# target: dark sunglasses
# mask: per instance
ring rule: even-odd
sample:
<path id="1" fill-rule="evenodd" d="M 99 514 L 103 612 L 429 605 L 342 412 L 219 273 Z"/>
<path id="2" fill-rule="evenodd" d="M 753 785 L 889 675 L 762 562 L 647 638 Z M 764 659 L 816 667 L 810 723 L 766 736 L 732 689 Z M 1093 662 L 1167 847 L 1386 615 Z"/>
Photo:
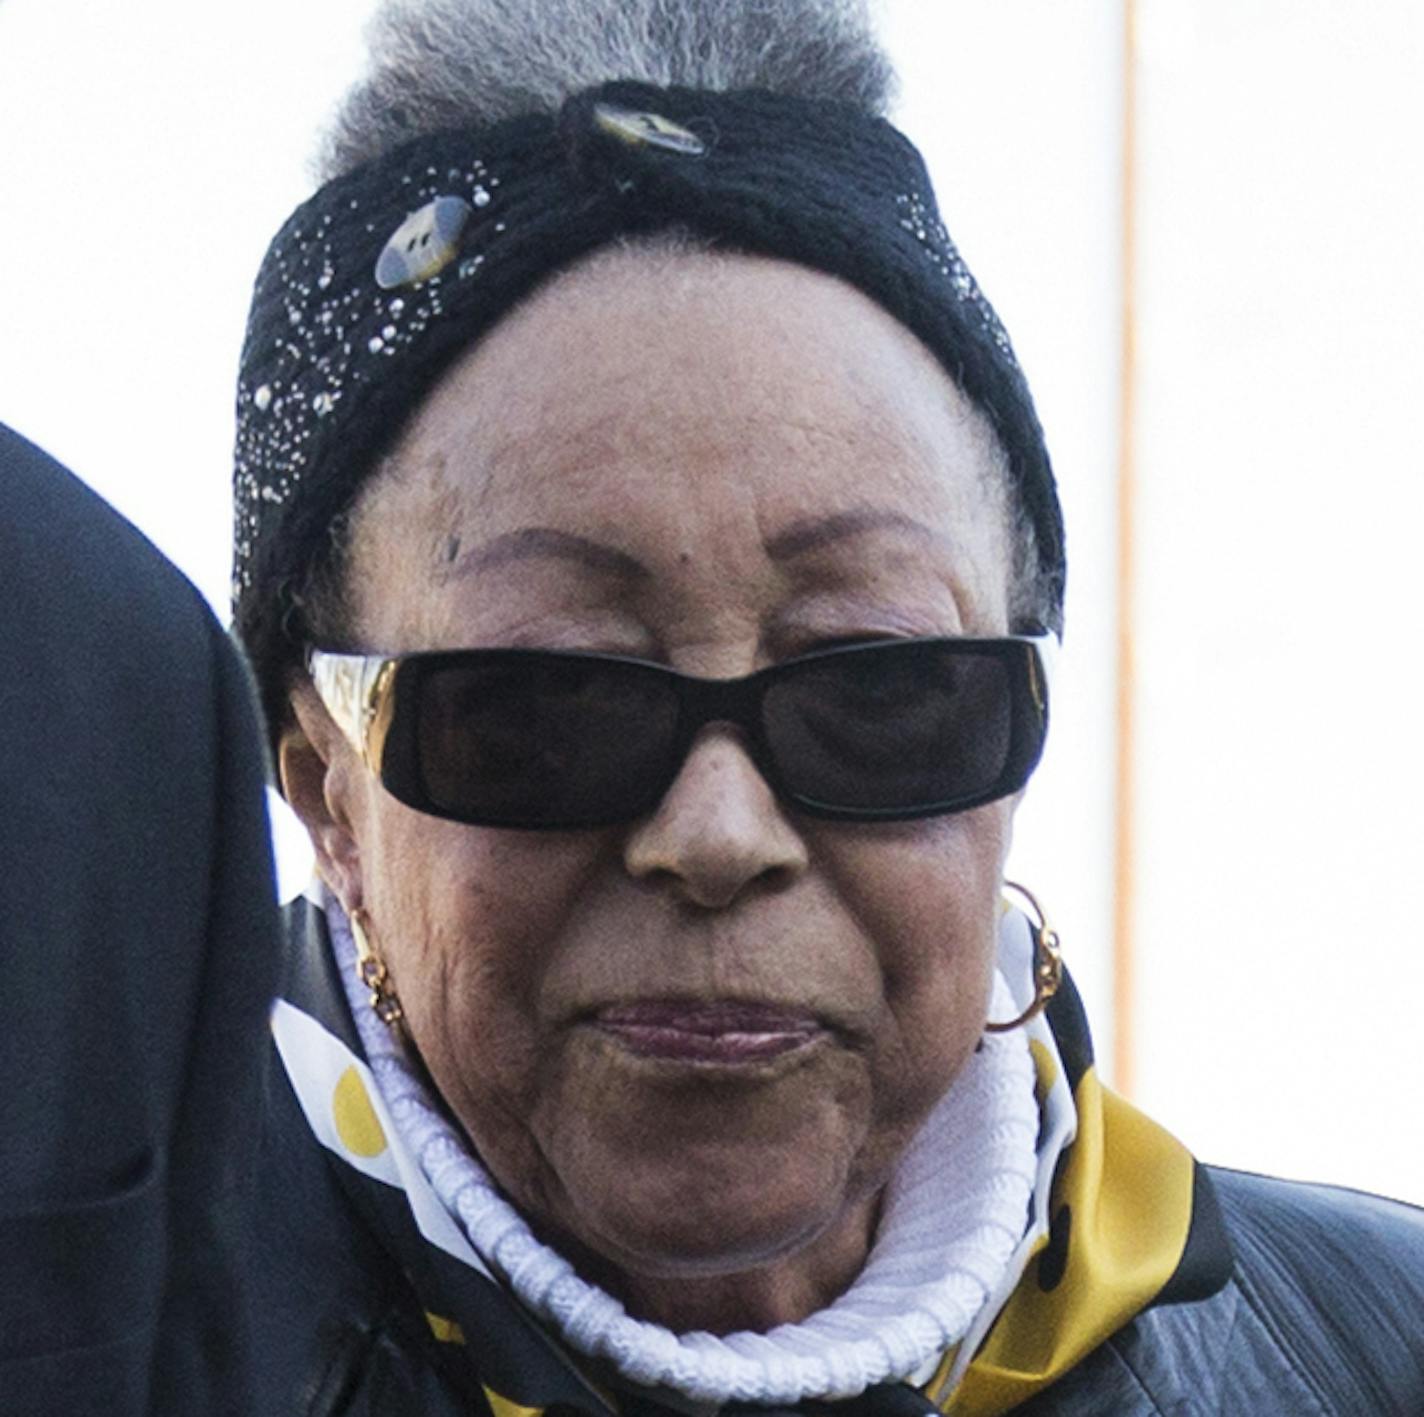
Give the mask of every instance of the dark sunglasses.
<path id="1" fill-rule="evenodd" d="M 854 821 L 902 820 L 957 812 L 1004 797 L 1023 787 L 1040 757 L 1047 725 L 1046 656 L 1050 637 L 942 638 L 874 642 L 811 652 L 738 679 L 700 679 L 649 661 L 606 654 L 528 649 L 474 649 L 389 656 L 310 652 L 312 681 L 329 712 L 390 793 L 412 808 L 447 819 L 485 826 L 533 829 L 581 829 L 628 821 L 651 812 L 673 783 L 700 729 L 715 722 L 733 725 L 760 773 L 778 797 L 811 816 Z"/>

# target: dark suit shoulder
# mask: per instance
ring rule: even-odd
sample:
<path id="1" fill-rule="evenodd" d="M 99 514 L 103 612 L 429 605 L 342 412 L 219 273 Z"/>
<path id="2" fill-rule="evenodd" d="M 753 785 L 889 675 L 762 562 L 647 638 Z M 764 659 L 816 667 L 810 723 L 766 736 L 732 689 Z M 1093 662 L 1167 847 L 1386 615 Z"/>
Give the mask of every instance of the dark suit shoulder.
<path id="1" fill-rule="evenodd" d="M 0 1185 L 5 1281 L 0 1291 L 0 1405 L 7 1415 L 252 1412 L 250 1379 L 261 1356 L 246 1344 L 248 1266 L 243 1248 L 254 1227 L 249 1176 L 256 1145 L 257 1091 L 278 948 L 259 741 L 245 668 L 196 590 L 141 535 L 73 476 L 12 431 L 0 427 L 0 716 L 8 730 L 0 761 L 0 954 L 6 962 L 7 1025 L 0 1033 L 0 1102 L 5 1143 Z"/>

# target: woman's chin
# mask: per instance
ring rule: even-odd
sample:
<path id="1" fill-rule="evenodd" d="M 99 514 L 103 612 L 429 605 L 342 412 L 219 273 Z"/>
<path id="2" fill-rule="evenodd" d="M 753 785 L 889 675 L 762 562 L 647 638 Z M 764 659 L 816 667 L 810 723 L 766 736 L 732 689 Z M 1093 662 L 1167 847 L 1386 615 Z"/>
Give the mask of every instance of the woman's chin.
<path id="1" fill-rule="evenodd" d="M 816 1042 L 805 1048 L 778 1051 L 751 1063 L 604 1055 L 602 1067 L 587 1058 L 578 1087 L 559 1099 L 540 1120 L 544 1154 L 557 1177 L 555 1213 L 544 1218 L 578 1245 L 621 1272 L 663 1277 L 711 1277 L 775 1264 L 814 1244 L 841 1220 L 850 1202 L 865 1193 L 868 1091 L 858 1060 Z"/>

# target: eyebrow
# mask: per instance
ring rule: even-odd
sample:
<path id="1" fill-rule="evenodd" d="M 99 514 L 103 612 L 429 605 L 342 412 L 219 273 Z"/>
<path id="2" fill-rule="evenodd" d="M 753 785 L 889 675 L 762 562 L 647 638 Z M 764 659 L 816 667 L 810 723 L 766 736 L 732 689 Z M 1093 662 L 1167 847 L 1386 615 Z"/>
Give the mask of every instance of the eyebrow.
<path id="1" fill-rule="evenodd" d="M 440 568 L 443 577 L 459 577 L 522 560 L 541 558 L 570 560 L 627 580 L 645 580 L 652 574 L 647 566 L 627 553 L 589 538 L 554 528 L 535 526 L 509 531 L 469 550 L 457 551 L 453 559 Z M 796 520 L 765 542 L 765 550 L 772 561 L 791 559 L 841 539 L 880 530 L 899 530 L 927 539 L 937 539 L 937 534 L 924 524 L 904 514 L 890 509 L 862 508 Z"/>
<path id="2" fill-rule="evenodd" d="M 904 531 L 929 540 L 938 540 L 938 535 L 930 527 L 902 513 L 890 509 L 861 508 L 822 516 L 805 518 L 792 523 L 765 542 L 767 555 L 773 560 L 784 560 L 818 549 L 831 542 L 847 537 L 880 530 Z"/>
<path id="3" fill-rule="evenodd" d="M 446 577 L 457 577 L 518 561 L 539 558 L 571 560 L 597 570 L 627 579 L 645 579 L 651 574 L 642 562 L 624 552 L 579 535 L 552 528 L 535 526 L 523 528 L 502 534 L 481 545 L 459 553 L 440 570 Z"/>

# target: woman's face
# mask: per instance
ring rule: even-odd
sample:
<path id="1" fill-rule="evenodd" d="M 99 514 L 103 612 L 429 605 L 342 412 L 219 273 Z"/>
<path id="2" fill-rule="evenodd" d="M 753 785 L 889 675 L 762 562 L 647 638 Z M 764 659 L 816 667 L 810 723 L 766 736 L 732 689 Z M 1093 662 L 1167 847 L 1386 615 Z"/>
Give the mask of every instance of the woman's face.
<path id="1" fill-rule="evenodd" d="M 656 812 L 627 826 L 561 833 L 482 829 L 417 814 L 387 795 L 304 691 L 287 757 L 288 790 L 313 829 L 326 878 L 349 907 L 365 906 L 429 1073 L 496 1179 L 548 1237 L 603 1265 L 623 1289 L 805 1263 L 838 1288 L 862 1259 L 876 1195 L 908 1141 L 974 1049 L 984 1022 L 1011 802 L 926 821 L 868 826 L 810 820 L 777 802 L 729 728 L 706 728 Z M 352 551 L 356 641 L 372 652 L 497 645 L 589 649 L 646 657 L 701 676 L 737 676 L 814 648 L 866 637 L 1005 634 L 1007 553 L 1001 479 L 993 436 L 923 347 L 876 304 L 832 278 L 768 259 L 637 253 L 607 254 L 541 291 L 459 364 L 427 402 L 359 508 Z"/>

